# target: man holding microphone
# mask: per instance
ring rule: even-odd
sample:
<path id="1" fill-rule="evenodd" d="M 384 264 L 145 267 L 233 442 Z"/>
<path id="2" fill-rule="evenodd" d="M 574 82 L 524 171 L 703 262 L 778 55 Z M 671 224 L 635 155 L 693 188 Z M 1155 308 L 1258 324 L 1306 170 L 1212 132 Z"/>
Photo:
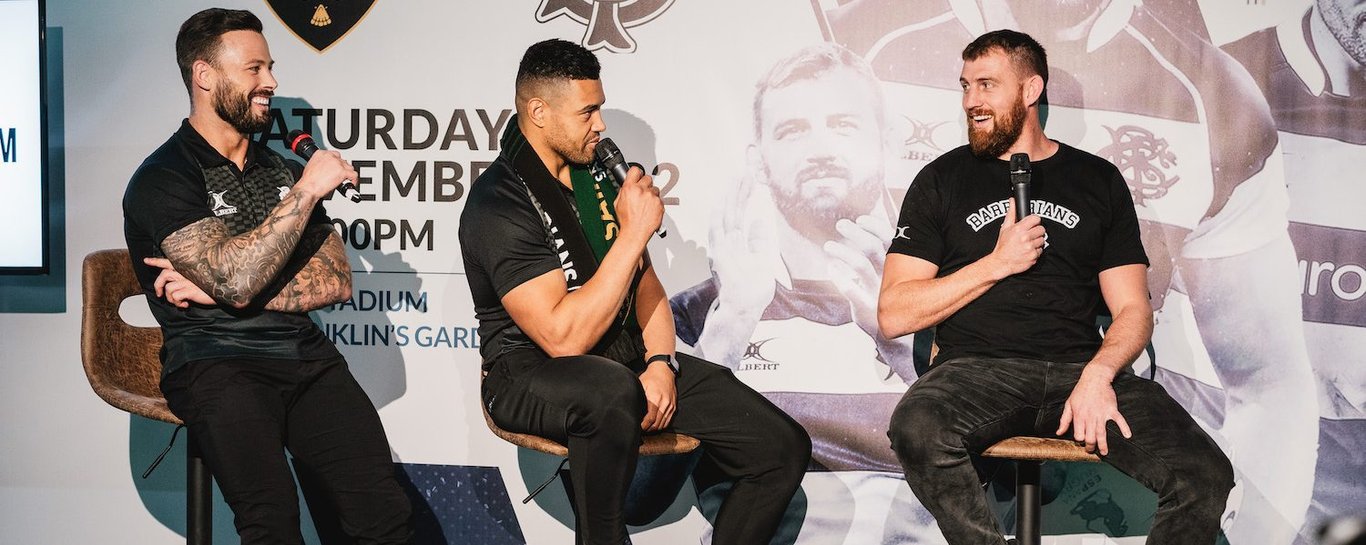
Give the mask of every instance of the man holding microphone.
<path id="1" fill-rule="evenodd" d="M 670 430 L 699 438 L 708 457 L 737 483 L 714 521 L 714 544 L 768 543 L 801 480 L 810 457 L 810 439 L 799 425 L 723 367 L 675 351 L 675 331 L 668 300 L 646 253 L 646 243 L 663 221 L 663 204 L 649 177 L 633 167 L 618 191 L 593 159 L 604 126 L 600 111 L 605 100 L 597 57 L 581 46 L 559 39 L 532 44 L 521 60 L 516 81 L 516 114 L 502 137 L 500 157 L 472 185 L 460 224 L 460 243 L 478 320 L 484 373 L 482 399 L 494 423 L 509 431 L 539 435 L 568 445 L 579 541 L 589 545 L 629 543 L 623 518 L 624 501 L 633 474 L 642 433 Z"/>
<path id="2" fill-rule="evenodd" d="M 913 492 L 931 512 L 951 544 L 1005 544 L 968 456 L 1013 435 L 1072 438 L 1158 494 L 1158 506 L 1148 543 L 1208 544 L 1214 541 L 1234 475 L 1228 459 L 1180 405 L 1156 382 L 1141 379 L 1126 370 L 1149 340 L 1154 325 L 1146 284 L 1147 263 L 1132 198 L 1118 168 L 1100 158 L 1046 137 L 1038 114 L 1048 77 L 1047 54 L 1032 36 L 1000 29 L 978 37 L 964 49 L 960 84 L 970 143 L 943 154 L 922 169 L 907 194 L 885 266 L 878 311 L 879 326 L 888 339 L 934 327 L 939 350 L 930 368 L 909 388 L 892 415 L 889 437 Z M 1033 172 L 1029 201 L 1032 213 L 1016 222 L 1007 158 L 1026 153 Z M 1095 324 L 1101 302 L 1114 318 L 1103 340 Z"/>
<path id="3" fill-rule="evenodd" d="M 176 58 L 191 101 L 190 117 L 135 172 L 124 195 L 125 235 L 136 273 L 163 334 L 161 387 L 171 411 L 185 422 L 232 511 L 242 544 L 301 544 L 298 503 L 285 449 L 292 455 L 308 500 L 325 499 L 328 505 L 313 505 L 312 513 L 335 512 L 338 519 L 317 520 L 319 528 L 338 528 L 359 543 L 402 544 L 410 541 L 410 504 L 396 480 L 388 442 L 374 406 L 352 376 L 343 357 L 306 313 L 350 298 L 351 272 L 345 251 L 319 201 L 357 172 L 335 152 L 320 151 L 302 168 L 248 138 L 269 124 L 270 100 L 276 87 L 271 56 L 258 17 L 243 10 L 207 9 L 188 18 L 176 37 Z"/>

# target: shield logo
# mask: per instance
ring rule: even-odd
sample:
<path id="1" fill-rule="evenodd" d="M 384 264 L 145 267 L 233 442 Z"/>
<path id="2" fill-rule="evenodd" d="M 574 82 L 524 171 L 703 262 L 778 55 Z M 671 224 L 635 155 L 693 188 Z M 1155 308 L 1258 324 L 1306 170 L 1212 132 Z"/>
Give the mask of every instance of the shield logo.
<path id="1" fill-rule="evenodd" d="M 278 18 L 295 36 L 321 54 L 339 41 L 358 25 L 374 4 L 374 0 L 265 0 L 268 5 Z"/>

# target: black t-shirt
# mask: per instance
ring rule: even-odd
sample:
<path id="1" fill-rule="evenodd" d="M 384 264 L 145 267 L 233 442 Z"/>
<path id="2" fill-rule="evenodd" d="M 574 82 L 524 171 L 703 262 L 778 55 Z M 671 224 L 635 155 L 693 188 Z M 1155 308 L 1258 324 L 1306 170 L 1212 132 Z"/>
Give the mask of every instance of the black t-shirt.
<path id="1" fill-rule="evenodd" d="M 490 366 L 495 356 L 516 348 L 533 348 L 534 344 L 519 330 L 501 302 L 502 297 L 521 284 L 562 266 L 541 218 L 523 184 L 517 179 L 506 159 L 500 156 L 471 186 L 460 221 L 459 235 L 466 275 L 471 291 L 479 326 L 481 354 L 485 370 Z"/>
<path id="2" fill-rule="evenodd" d="M 216 151 L 186 120 L 177 132 L 147 158 L 131 178 L 123 199 L 125 237 L 135 272 L 163 334 L 162 362 L 164 375 L 191 361 L 232 357 L 305 360 L 336 357 L 341 355 L 307 314 L 196 305 L 181 310 L 155 294 L 153 284 L 160 270 L 142 263 L 144 257 L 164 257 L 160 244 L 167 236 L 203 218 L 216 217 L 224 221 L 233 236 L 258 227 L 293 185 L 303 168 L 297 162 L 287 161 L 261 144 L 250 142 L 244 171 Z M 310 219 L 310 224 L 331 225 L 320 203 Z"/>
<path id="3" fill-rule="evenodd" d="M 1147 264 L 1131 195 L 1119 171 L 1107 161 L 1061 143 L 1052 157 L 1032 163 L 1031 201 L 1033 213 L 1042 217 L 1048 243 L 1039 261 L 1026 272 L 1005 278 L 937 326 L 938 362 L 962 356 L 1015 357 L 1065 362 L 1086 362 L 1097 352 L 1101 340 L 1095 321 L 1102 304 L 1098 275 L 1103 270 L 1127 264 Z M 991 253 L 995 246 L 1011 193 L 1008 161 L 977 158 L 965 145 L 941 156 L 921 169 L 906 196 L 890 252 L 921 258 L 939 266 L 938 277 L 947 276 Z"/>

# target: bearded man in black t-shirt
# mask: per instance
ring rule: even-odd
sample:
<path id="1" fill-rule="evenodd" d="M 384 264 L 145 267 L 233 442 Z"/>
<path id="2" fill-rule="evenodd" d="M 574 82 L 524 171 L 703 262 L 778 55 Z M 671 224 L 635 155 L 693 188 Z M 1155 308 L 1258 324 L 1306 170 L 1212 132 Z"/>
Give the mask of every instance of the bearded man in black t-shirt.
<path id="1" fill-rule="evenodd" d="M 515 85 L 516 114 L 502 136 L 499 156 L 472 186 L 460 220 L 459 239 L 479 326 L 484 373 L 481 396 L 491 419 L 504 430 L 546 437 L 567 445 L 577 519 L 577 542 L 589 545 L 629 544 L 624 515 L 642 433 L 673 431 L 697 437 L 707 458 L 736 484 L 713 520 L 713 544 L 755 545 L 770 541 L 810 461 L 811 441 L 801 426 L 722 366 L 675 352 L 675 330 L 668 299 L 646 253 L 646 244 L 662 221 L 664 207 L 651 178 L 633 166 L 618 189 L 592 158 L 605 125 L 600 112 L 605 99 L 597 58 L 583 46 L 562 40 L 548 40 L 529 47 L 520 64 Z"/>
<path id="2" fill-rule="evenodd" d="M 270 98 L 277 86 L 260 20 L 248 11 L 211 9 L 197 13 L 183 24 L 176 38 L 176 57 L 191 100 L 191 112 L 178 131 L 144 161 L 130 181 L 124 197 L 125 235 L 135 270 L 163 335 L 161 389 L 172 412 L 183 420 L 235 516 L 234 521 L 243 544 L 301 544 L 298 501 L 284 449 L 289 450 L 323 542 L 408 543 L 409 502 L 397 482 L 388 442 L 375 408 L 351 374 L 339 352 L 306 313 L 350 298 L 351 272 L 345 251 L 319 201 L 357 172 L 333 151 L 318 151 L 304 168 L 248 138 L 269 125 Z"/>
<path id="3" fill-rule="evenodd" d="M 1214 543 L 1233 477 L 1228 459 L 1187 413 L 1158 385 L 1125 371 L 1148 342 L 1154 325 L 1146 287 L 1146 261 L 1133 203 L 1121 172 L 1104 160 L 1045 137 L 1038 112 L 1048 73 L 1045 51 L 1026 34 L 1004 29 L 982 35 L 965 48 L 961 82 L 970 143 L 945 154 L 921 169 L 906 197 L 885 267 L 878 312 L 880 329 L 889 338 L 935 327 L 938 352 L 929 370 L 910 387 L 893 414 L 888 433 L 912 490 L 935 517 L 950 544 L 1005 543 L 981 490 L 969 455 L 1009 436 L 1069 436 L 1159 495 L 1149 543 Z M 1024 152 L 1032 159 L 1031 214 L 1017 222 L 1011 200 L 1007 157 Z M 1114 320 L 1103 340 L 1094 324 L 1102 301 Z"/>

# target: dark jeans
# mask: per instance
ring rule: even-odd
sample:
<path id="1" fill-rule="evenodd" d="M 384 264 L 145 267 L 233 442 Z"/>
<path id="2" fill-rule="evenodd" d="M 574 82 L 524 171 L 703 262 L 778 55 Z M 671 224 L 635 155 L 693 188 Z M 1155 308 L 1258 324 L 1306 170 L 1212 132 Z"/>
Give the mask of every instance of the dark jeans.
<path id="1" fill-rule="evenodd" d="M 1018 435 L 1054 437 L 1066 401 L 1079 378 L 1084 364 L 1011 359 L 960 358 L 935 366 L 912 385 L 893 413 L 889 434 L 912 491 L 933 514 L 948 541 L 953 544 L 1001 544 L 1005 543 L 987 504 L 969 456 L 1002 439 Z M 1109 452 L 1103 460 L 1157 493 L 1158 507 L 1147 543 L 1164 544 L 1214 544 L 1233 478 L 1230 462 L 1211 439 L 1159 384 L 1122 372 L 1113 381 L 1119 409 L 1134 435 L 1126 440 L 1113 422 L 1106 424 Z"/>
<path id="2" fill-rule="evenodd" d="M 586 545 L 629 543 L 623 516 L 624 502 L 636 464 L 647 403 L 635 369 L 598 356 L 577 356 L 551 359 L 536 350 L 522 349 L 498 356 L 484 381 L 481 395 L 493 421 L 507 431 L 538 435 L 564 443 L 568 446 L 579 538 Z M 811 442 L 805 431 L 783 412 L 738 380 L 729 369 L 678 353 L 677 407 L 669 430 L 698 438 L 707 457 L 737 483 L 714 520 L 714 545 L 750 545 L 768 543 L 798 487 L 810 460 Z"/>
<path id="3" fill-rule="evenodd" d="M 243 544 L 302 544 L 297 494 L 284 449 L 292 454 L 313 513 L 336 513 L 338 520 L 317 520 L 319 528 L 338 526 L 358 544 L 406 544 L 410 539 L 408 498 L 398 484 L 389 446 L 377 412 L 341 358 L 310 361 L 231 359 L 191 362 L 162 379 L 161 388 L 172 412 L 184 421 L 235 516 L 234 523 Z M 330 505 L 314 506 L 313 498 L 330 498 Z"/>

